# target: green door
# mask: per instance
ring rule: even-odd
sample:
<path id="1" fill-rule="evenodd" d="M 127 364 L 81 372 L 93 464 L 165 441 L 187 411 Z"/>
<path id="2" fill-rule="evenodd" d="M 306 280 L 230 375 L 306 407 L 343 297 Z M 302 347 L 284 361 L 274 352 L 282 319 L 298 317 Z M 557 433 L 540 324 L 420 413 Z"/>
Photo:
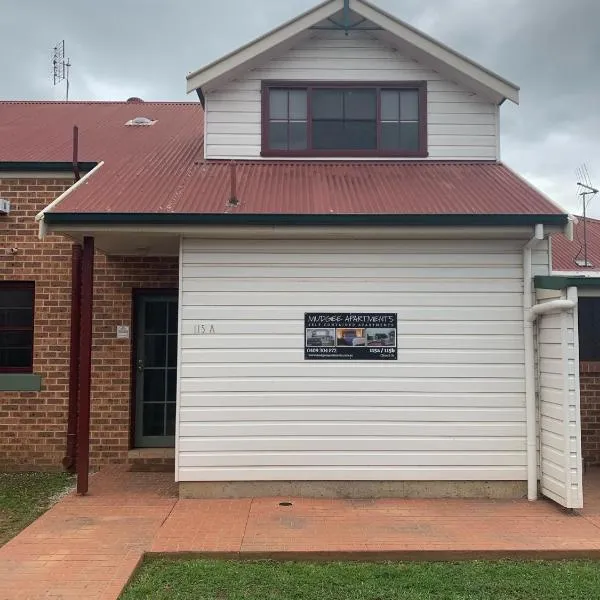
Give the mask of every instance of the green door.
<path id="1" fill-rule="evenodd" d="M 137 329 L 135 366 L 136 370 L 136 397 L 135 440 L 136 447 L 174 447 L 175 437 L 176 387 L 177 373 L 177 339 L 178 315 L 177 296 L 172 294 L 164 295 L 142 295 L 137 298 L 136 307 Z"/>

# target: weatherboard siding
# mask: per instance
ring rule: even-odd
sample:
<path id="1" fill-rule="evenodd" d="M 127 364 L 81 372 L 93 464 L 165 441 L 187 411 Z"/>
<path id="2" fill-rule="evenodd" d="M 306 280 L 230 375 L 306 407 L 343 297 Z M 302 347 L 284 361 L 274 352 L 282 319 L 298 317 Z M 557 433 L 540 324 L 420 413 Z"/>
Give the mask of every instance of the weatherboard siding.
<path id="1" fill-rule="evenodd" d="M 353 240 L 182 240 L 179 424 L 177 475 L 179 481 L 308 479 L 315 480 L 475 480 L 479 479 L 520 480 L 526 479 L 525 402 L 522 290 L 522 240 Z M 338 362 L 304 360 L 304 312 L 389 312 L 398 313 L 398 361 Z M 542 248 L 535 254 L 539 270 L 549 261 Z"/>
<path id="2" fill-rule="evenodd" d="M 430 159 L 471 159 L 497 159 L 497 106 L 460 85 L 443 78 L 436 72 L 403 55 L 365 32 L 354 32 L 347 36 L 341 32 L 329 31 L 319 33 L 261 67 L 250 71 L 241 79 L 231 82 L 221 89 L 206 93 L 206 115 L 205 154 L 207 158 L 260 159 L 261 143 L 261 80 L 356 81 L 427 81 L 428 97 L 428 150 Z"/>
<path id="3" fill-rule="evenodd" d="M 537 352 L 538 374 L 540 455 L 541 490 L 544 495 L 569 508 L 582 508 L 582 467 L 579 394 L 579 372 L 577 322 L 577 310 L 546 314 L 539 318 L 537 334 L 538 344 Z"/>

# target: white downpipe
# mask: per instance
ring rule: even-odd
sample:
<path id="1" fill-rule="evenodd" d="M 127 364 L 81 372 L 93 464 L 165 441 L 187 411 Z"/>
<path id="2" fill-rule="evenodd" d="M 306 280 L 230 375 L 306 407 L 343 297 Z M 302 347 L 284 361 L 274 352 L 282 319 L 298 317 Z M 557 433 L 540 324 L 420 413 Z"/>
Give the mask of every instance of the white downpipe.
<path id="1" fill-rule="evenodd" d="M 533 501 L 537 499 L 537 446 L 536 442 L 537 428 L 535 389 L 535 365 L 533 323 L 529 316 L 533 303 L 532 252 L 532 248 L 540 242 L 544 237 L 543 225 L 539 224 L 535 226 L 534 237 L 523 247 L 523 267 L 524 289 L 523 297 L 524 321 L 525 376 L 526 394 L 526 432 L 528 500 Z"/>

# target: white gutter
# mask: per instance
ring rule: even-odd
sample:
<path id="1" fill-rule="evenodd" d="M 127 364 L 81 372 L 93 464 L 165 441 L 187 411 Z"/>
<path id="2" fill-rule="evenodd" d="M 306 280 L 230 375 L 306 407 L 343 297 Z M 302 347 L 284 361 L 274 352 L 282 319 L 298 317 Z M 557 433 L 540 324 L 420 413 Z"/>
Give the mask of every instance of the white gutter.
<path id="1" fill-rule="evenodd" d="M 93 174 L 103 166 L 104 161 L 101 161 L 92 169 L 77 181 L 35 216 L 35 221 L 39 223 L 39 231 L 38 235 L 39 239 L 44 239 L 47 233 L 47 226 L 44 221 L 44 215 L 61 202 L 65 198 L 74 191 L 88 179 Z"/>
<path id="2" fill-rule="evenodd" d="M 533 323 L 529 316 L 533 303 L 532 252 L 532 248 L 540 243 L 544 237 L 544 229 L 542 224 L 535 225 L 534 236 L 523 246 L 523 272 L 524 288 L 523 297 L 524 331 L 526 403 L 526 433 L 528 500 L 533 501 L 537 499 L 537 446 L 536 442 L 537 432 L 535 374 L 534 336 Z"/>

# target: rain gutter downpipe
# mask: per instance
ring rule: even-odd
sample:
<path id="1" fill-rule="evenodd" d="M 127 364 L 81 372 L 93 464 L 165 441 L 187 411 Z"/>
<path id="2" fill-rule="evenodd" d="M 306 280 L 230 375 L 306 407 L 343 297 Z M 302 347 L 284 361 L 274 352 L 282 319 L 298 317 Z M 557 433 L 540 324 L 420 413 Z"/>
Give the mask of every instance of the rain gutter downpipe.
<path id="1" fill-rule="evenodd" d="M 537 445 L 536 441 L 537 433 L 536 401 L 534 339 L 533 322 L 531 318 L 531 311 L 533 304 L 532 250 L 537 245 L 544 239 L 544 229 L 542 224 L 536 224 L 534 231 L 534 236 L 523 246 L 523 275 L 524 281 L 523 304 L 524 326 L 525 372 L 526 430 L 526 443 L 528 500 L 533 501 L 537 499 Z"/>

